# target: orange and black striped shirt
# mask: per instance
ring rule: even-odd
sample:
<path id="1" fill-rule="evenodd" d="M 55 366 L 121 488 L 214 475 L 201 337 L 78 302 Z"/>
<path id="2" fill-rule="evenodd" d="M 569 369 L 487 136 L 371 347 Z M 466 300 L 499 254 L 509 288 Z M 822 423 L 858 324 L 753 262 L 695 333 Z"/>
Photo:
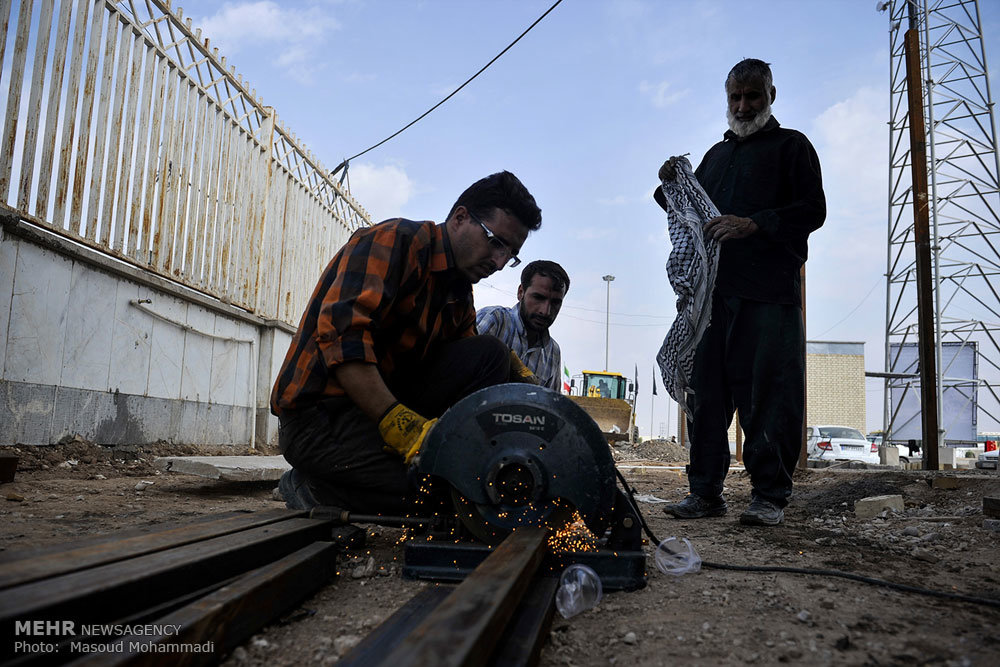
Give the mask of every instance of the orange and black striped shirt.
<path id="1" fill-rule="evenodd" d="M 345 395 L 331 370 L 334 366 L 351 360 L 376 364 L 388 385 L 395 371 L 423 361 L 438 343 L 475 335 L 475 313 L 471 283 L 457 271 L 445 226 L 396 218 L 355 232 L 326 267 L 311 297 L 272 390 L 271 411 L 275 414 L 310 406 L 323 398 Z"/>

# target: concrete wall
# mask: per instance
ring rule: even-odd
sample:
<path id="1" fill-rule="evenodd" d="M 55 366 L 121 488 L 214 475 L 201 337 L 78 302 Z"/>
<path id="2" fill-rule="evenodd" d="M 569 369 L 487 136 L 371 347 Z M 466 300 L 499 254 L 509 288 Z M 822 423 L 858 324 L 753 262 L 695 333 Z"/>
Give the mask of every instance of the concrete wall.
<path id="1" fill-rule="evenodd" d="M 76 435 L 101 444 L 140 444 L 156 442 L 244 446 L 275 441 L 277 425 L 267 408 L 271 382 L 291 339 L 292 328 L 286 324 L 266 321 L 17 220 L 5 219 L 0 239 L 0 444 L 51 444 Z"/>
<path id="2" fill-rule="evenodd" d="M 866 403 L 864 367 L 864 342 L 819 342 L 809 341 L 807 345 L 806 364 L 807 394 L 806 419 L 807 425 L 839 425 L 853 427 L 866 434 Z"/>

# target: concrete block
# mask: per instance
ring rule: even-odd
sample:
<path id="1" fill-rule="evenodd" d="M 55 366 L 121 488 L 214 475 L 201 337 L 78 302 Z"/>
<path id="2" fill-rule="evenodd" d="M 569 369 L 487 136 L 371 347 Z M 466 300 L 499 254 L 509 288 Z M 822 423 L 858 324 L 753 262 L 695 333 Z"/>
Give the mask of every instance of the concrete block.
<path id="1" fill-rule="evenodd" d="M 891 465 L 896 466 L 900 465 L 899 454 L 899 449 L 893 445 L 880 448 L 879 452 L 880 464 L 885 465 Z"/>
<path id="2" fill-rule="evenodd" d="M 277 481 L 285 471 L 291 469 L 291 465 L 281 455 L 276 456 L 227 456 L 161 457 L 154 460 L 154 466 L 161 471 L 193 475 L 227 481 Z"/>
<path id="3" fill-rule="evenodd" d="M 899 512 L 903 511 L 904 507 L 903 499 L 901 495 L 885 495 L 861 499 L 855 502 L 854 510 L 856 518 L 872 518 L 876 516 L 886 509 Z"/>

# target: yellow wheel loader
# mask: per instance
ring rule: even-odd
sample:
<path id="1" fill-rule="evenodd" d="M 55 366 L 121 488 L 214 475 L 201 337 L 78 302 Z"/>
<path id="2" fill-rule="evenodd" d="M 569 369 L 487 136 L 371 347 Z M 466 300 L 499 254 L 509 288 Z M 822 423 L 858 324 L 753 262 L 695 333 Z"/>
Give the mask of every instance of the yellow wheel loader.
<path id="1" fill-rule="evenodd" d="M 574 393 L 568 397 L 582 407 L 598 425 L 610 444 L 629 439 L 630 430 L 635 431 L 633 407 L 634 407 L 634 386 L 622 374 L 604 371 L 592 371 L 585 370 L 578 396 L 574 385 Z"/>

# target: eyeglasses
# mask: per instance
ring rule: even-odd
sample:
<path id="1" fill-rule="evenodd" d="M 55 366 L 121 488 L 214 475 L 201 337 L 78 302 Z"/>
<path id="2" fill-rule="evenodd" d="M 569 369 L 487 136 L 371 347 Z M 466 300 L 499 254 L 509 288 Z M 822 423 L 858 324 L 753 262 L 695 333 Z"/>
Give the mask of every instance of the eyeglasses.
<path id="1" fill-rule="evenodd" d="M 510 244 L 495 234 L 479 219 L 470 212 L 469 216 L 482 227 L 488 243 L 493 250 L 502 252 L 505 258 L 504 265 L 512 268 L 518 266 L 521 262 Z"/>

